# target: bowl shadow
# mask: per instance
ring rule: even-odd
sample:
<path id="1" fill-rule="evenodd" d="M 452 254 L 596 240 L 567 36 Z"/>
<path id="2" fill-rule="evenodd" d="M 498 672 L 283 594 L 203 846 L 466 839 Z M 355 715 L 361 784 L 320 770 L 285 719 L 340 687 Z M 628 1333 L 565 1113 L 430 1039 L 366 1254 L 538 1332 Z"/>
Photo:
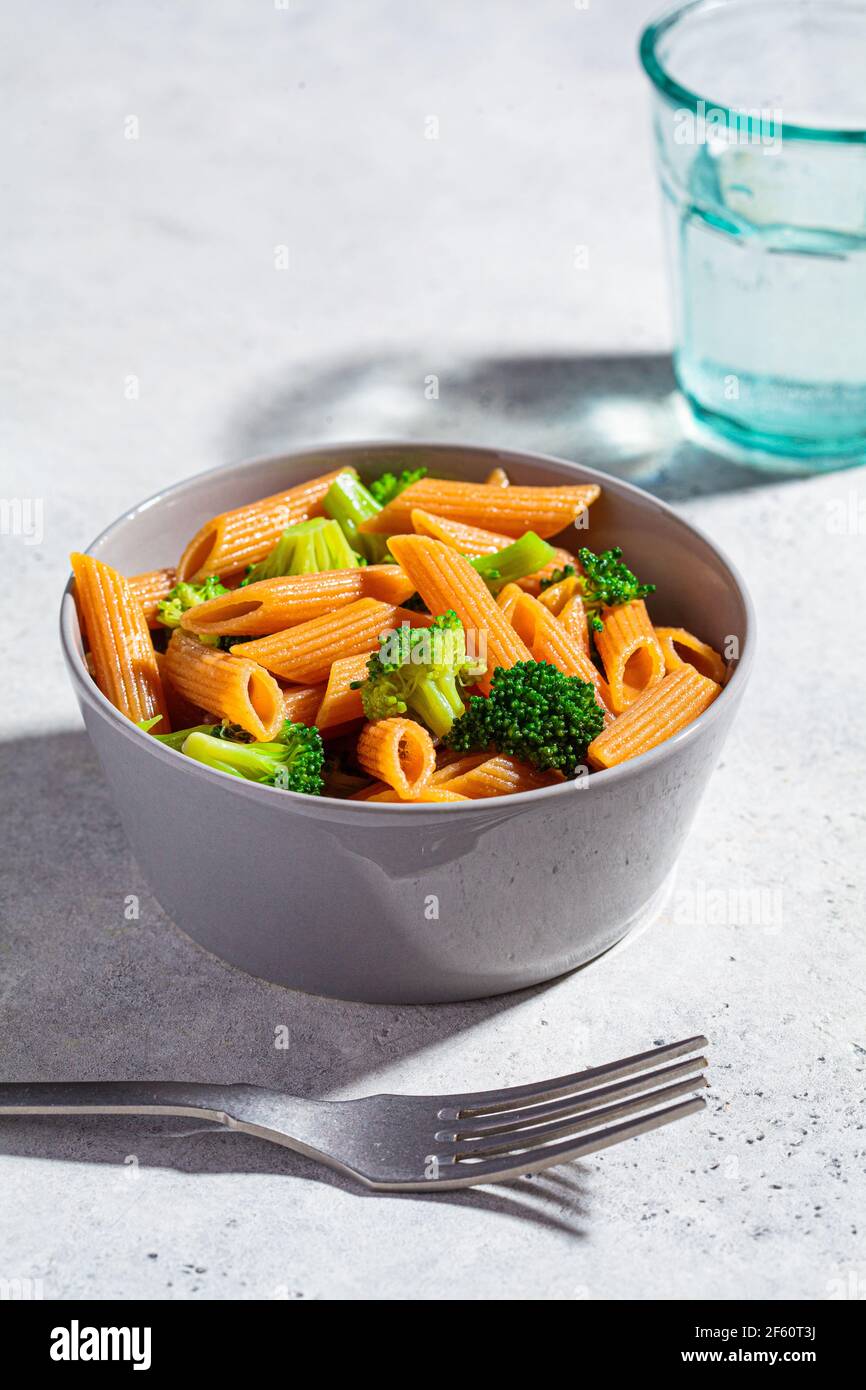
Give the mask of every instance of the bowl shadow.
<path id="1" fill-rule="evenodd" d="M 312 1098 L 389 1089 L 376 1083 L 376 1073 L 487 1021 L 548 986 L 469 1003 L 423 1006 L 368 1005 L 308 995 L 254 978 L 208 954 L 177 929 L 152 897 L 131 854 L 90 743 L 82 731 L 0 743 L 0 777 L 7 792 L 2 895 L 5 910 L 0 938 L 0 1002 L 4 1023 L 3 1080 L 176 1079 L 253 1083 Z M 0 1152 L 13 1156 L 118 1166 L 120 1183 L 130 1154 L 141 1168 L 170 1167 L 183 1172 L 240 1172 L 302 1176 L 365 1196 L 386 1197 L 285 1148 L 195 1121 L 110 1118 L 10 1118 L 0 1119 Z M 500 1187 L 420 1196 L 422 1200 L 453 1200 L 577 1234 L 583 1194 L 560 1169 L 555 1176 L 542 1175 Z M 432 1066 L 423 1090 L 451 1089 Z"/>
<path id="2" fill-rule="evenodd" d="M 239 458 L 278 454 L 300 445 L 363 439 L 453 441 L 551 454 L 606 471 L 642 487 L 669 502 L 763 486 L 804 476 L 802 468 L 764 461 L 701 437 L 678 391 L 669 354 L 484 356 L 453 361 L 438 373 L 433 352 L 425 358 L 415 355 L 375 355 L 312 366 L 305 374 L 293 369 L 291 383 L 275 382 L 263 388 L 227 420 L 219 442 L 224 456 Z"/>

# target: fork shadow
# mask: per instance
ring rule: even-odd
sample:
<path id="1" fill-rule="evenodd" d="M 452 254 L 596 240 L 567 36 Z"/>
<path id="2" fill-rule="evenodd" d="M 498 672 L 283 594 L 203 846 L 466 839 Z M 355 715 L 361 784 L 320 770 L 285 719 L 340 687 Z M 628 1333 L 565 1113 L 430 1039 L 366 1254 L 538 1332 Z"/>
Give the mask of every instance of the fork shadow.
<path id="1" fill-rule="evenodd" d="M 574 1164 L 501 1184 L 435 1192 L 386 1193 L 370 1190 L 348 1176 L 286 1148 L 208 1123 L 116 1117 L 41 1117 L 37 1119 L 0 1118 L 0 1150 L 7 1156 L 102 1164 L 116 1171 L 121 1213 L 111 1224 L 124 1220 L 146 1188 L 137 1187 L 142 1175 L 162 1168 L 186 1175 L 238 1174 L 291 1177 L 320 1184 L 365 1199 L 445 1203 L 505 1217 L 578 1238 L 587 1235 L 588 1195 L 582 1171 Z"/>
<path id="2" fill-rule="evenodd" d="M 461 1004 L 407 1007 L 359 1004 L 303 994 L 251 977 L 204 952 L 169 921 L 149 892 L 129 849 L 86 735 L 72 732 L 0 745 L 0 778 L 7 792 L 6 859 L 0 958 L 0 996 L 4 1021 L 3 1076 L 4 1080 L 185 1079 L 227 1083 L 240 1080 L 312 1098 L 375 1088 L 376 1072 L 482 1024 L 547 988 Z M 132 1148 L 143 1167 L 168 1167 L 187 1172 L 240 1172 L 299 1175 L 368 1196 L 398 1195 L 376 1193 L 290 1150 L 195 1122 L 57 1117 L 34 1119 L 0 1118 L 0 1153 L 37 1158 L 122 1166 Z M 421 1195 L 422 1200 L 451 1200 L 573 1231 L 570 1203 L 543 1200 L 548 1185 L 527 1179 L 513 1185 L 517 1195 L 486 1189 Z M 452 1086 L 432 1068 L 423 1089 L 435 1092 Z M 288 1029 L 289 1050 L 275 1048 L 275 1029 Z"/>
<path id="3" fill-rule="evenodd" d="M 669 354 L 637 354 L 587 356 L 549 355 L 463 358 L 439 369 L 434 352 L 427 355 L 375 355 L 314 366 L 304 375 L 293 369 L 291 383 L 265 386 L 227 421 L 219 444 L 228 458 L 278 453 L 296 445 L 375 438 L 394 439 L 452 440 L 560 455 L 623 477 L 672 502 L 755 487 L 803 476 L 804 468 L 772 463 L 700 437 L 678 392 Z"/>

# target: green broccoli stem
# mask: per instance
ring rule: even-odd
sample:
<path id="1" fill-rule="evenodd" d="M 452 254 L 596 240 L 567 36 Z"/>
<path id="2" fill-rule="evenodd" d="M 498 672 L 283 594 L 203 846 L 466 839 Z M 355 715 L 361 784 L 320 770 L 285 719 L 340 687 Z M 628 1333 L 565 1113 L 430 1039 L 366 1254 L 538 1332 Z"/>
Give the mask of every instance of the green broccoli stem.
<path id="1" fill-rule="evenodd" d="M 181 751 L 186 740 L 191 734 L 212 734 L 215 726 L 211 724 L 203 724 L 163 735 L 158 734 L 153 736 L 159 741 L 168 747 Z"/>
<path id="2" fill-rule="evenodd" d="M 273 752 L 273 746 L 235 743 L 214 736 L 202 730 L 190 731 L 181 748 L 182 753 L 213 768 L 254 781 L 263 781 L 274 774 L 273 759 L 261 750 L 266 748 Z"/>
<path id="3" fill-rule="evenodd" d="M 497 552 L 471 559 L 470 563 L 492 589 L 499 589 L 505 585 L 535 573 L 550 563 L 555 557 L 556 553 L 554 548 L 532 531 L 528 531 L 519 540 Z"/>
<path id="4" fill-rule="evenodd" d="M 422 680 L 408 697 L 406 703 L 419 717 L 436 737 L 442 738 L 449 732 L 455 720 L 461 717 L 465 711 L 465 706 L 460 697 L 455 679 L 447 674 L 440 674 L 434 679 Z"/>
<path id="5" fill-rule="evenodd" d="M 375 515 L 383 509 L 366 487 L 356 476 L 348 472 L 339 475 L 327 492 L 322 505 L 326 515 L 338 522 L 350 546 L 364 555 L 367 560 L 373 563 L 381 562 L 387 553 L 387 537 L 372 535 L 359 531 L 360 524 Z"/>

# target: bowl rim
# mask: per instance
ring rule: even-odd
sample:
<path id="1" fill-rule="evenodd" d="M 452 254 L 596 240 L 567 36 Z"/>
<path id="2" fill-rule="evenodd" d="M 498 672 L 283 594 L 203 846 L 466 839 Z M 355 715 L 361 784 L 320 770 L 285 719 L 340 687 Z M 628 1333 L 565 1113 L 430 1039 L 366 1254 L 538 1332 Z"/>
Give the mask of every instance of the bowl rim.
<path id="1" fill-rule="evenodd" d="M 349 816 L 375 813 L 424 815 L 489 813 L 494 807 L 509 811 L 519 804 L 528 809 L 543 800 L 572 794 L 579 779 L 582 789 L 613 785 L 663 763 L 692 742 L 720 716 L 721 707 L 730 704 L 731 692 L 739 699 L 749 678 L 754 659 L 756 620 L 754 605 L 741 573 L 727 555 L 700 527 L 682 517 L 673 507 L 637 485 L 598 469 L 558 456 L 455 441 L 382 439 L 338 442 L 297 447 L 285 453 L 263 455 L 210 468 L 163 488 L 121 513 L 90 541 L 84 553 L 91 553 L 117 528 L 167 499 L 197 489 L 204 480 L 252 471 L 263 466 L 305 458 L 363 452 L 413 450 L 475 454 L 503 465 L 510 461 L 532 466 L 550 464 L 581 474 L 580 481 L 596 482 L 603 489 L 625 491 L 703 542 L 727 571 L 745 611 L 745 627 L 741 652 L 733 671 L 718 697 L 698 718 L 660 745 L 617 766 L 532 791 L 457 803 L 391 803 L 360 801 L 292 793 L 290 804 L 327 814 L 342 810 Z M 128 738 L 138 739 L 144 735 L 111 703 L 91 678 L 74 636 L 72 619 L 78 627 L 70 572 L 62 594 L 60 612 L 60 637 L 64 659 L 77 695 Z M 247 781 L 187 759 L 187 772 L 198 777 L 221 779 L 226 788 L 245 796 L 287 799 L 281 789 Z M 152 754 L 178 768 L 178 753 L 153 739 L 147 740 Z"/>

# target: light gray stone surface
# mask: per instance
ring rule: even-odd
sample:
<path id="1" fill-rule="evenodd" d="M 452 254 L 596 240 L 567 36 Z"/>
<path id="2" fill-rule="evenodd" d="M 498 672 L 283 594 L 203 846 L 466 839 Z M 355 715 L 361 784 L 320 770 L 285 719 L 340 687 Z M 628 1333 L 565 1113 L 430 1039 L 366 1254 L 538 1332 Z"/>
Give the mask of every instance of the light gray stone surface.
<path id="1" fill-rule="evenodd" d="M 843 634 L 862 607 L 866 487 L 862 471 L 803 481 L 764 476 L 683 442 L 671 385 L 663 259 L 643 86 L 633 51 L 646 3 L 430 4 L 334 3 L 65 6 L 55 0 L 3 16 L 5 81 L 12 93 L 0 276 L 4 309 L 3 496 L 42 500 L 41 543 L 3 534 L 2 805 L 0 1055 L 6 1078 L 173 1077 L 258 1081 L 315 1096 L 483 1087 L 562 1072 L 702 1030 L 711 1038 L 712 1088 L 707 1115 L 579 1164 L 501 1189 L 405 1198 L 367 1196 L 304 1160 L 236 1135 L 147 1123 L 0 1122 L 1 1279 L 42 1279 L 45 1297 L 439 1298 L 832 1297 L 844 1286 L 866 1296 L 864 1091 L 863 651 Z M 230 459 L 315 439 L 411 435 L 537 447 L 613 468 L 671 497 L 730 551 L 750 580 L 761 620 L 760 668 L 685 852 L 672 900 L 658 927 L 569 979 L 503 1000 L 442 1008 L 368 1008 L 297 995 L 244 976 L 201 953 L 161 915 L 128 851 L 64 679 L 54 628 L 69 553 L 131 503 L 176 478 Z M 140 920 L 124 919 L 127 895 L 140 896 Z M 439 400 L 424 398 L 427 375 L 440 377 Z M 274 1029 L 288 1025 L 290 1049 L 274 1048 Z M 574 270 L 575 246 L 588 246 L 588 269 Z M 439 118 L 439 140 L 425 139 L 427 117 Z"/>

